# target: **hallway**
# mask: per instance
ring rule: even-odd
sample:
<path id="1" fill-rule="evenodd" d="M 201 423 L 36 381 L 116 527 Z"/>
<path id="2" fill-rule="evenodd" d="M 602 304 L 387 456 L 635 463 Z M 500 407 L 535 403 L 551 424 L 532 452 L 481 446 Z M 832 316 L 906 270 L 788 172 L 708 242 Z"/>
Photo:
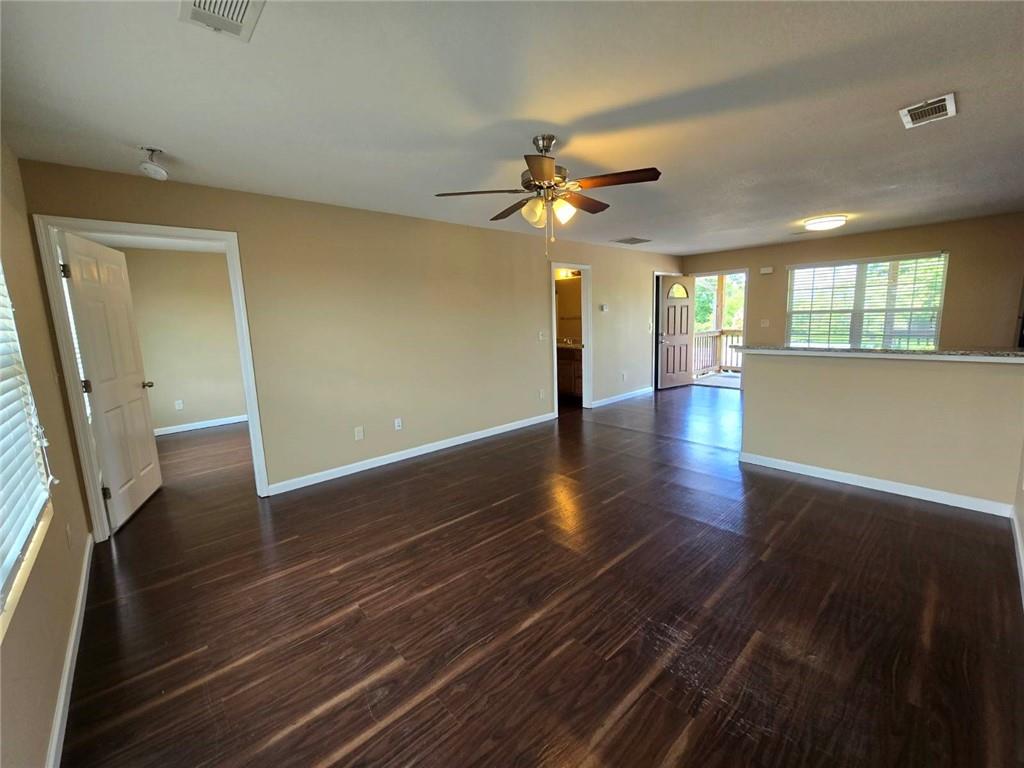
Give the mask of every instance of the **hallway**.
<path id="1" fill-rule="evenodd" d="M 116 537 L 96 549 L 64 753 L 64 766 L 585 765 L 1010 765 L 1021 740 L 1022 620 L 1007 520 L 738 464 L 740 392 L 690 386 L 631 400 L 264 500 L 255 499 L 244 426 L 231 426 L 160 438 L 166 485 Z"/>

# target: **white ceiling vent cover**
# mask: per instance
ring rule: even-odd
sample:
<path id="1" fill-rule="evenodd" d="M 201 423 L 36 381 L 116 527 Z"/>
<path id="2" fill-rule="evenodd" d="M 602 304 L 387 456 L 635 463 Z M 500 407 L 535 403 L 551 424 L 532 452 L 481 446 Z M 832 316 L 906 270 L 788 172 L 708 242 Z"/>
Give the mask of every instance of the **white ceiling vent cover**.
<path id="1" fill-rule="evenodd" d="M 954 93 L 950 93 L 943 96 L 901 109 L 899 113 L 904 126 L 908 129 L 939 120 L 955 116 L 957 112 Z"/>
<path id="2" fill-rule="evenodd" d="M 263 8 L 265 0 L 181 0 L 179 19 L 201 25 L 217 32 L 221 32 L 246 42 L 250 41 L 254 28 Z"/>

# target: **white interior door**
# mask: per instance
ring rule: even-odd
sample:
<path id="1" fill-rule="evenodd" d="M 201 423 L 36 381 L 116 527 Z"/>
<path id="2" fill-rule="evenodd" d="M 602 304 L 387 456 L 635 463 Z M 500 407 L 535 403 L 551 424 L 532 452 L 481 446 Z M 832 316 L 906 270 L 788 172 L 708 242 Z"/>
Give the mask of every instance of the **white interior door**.
<path id="1" fill-rule="evenodd" d="M 102 475 L 111 530 L 117 530 L 162 484 L 148 398 L 148 383 L 145 379 L 140 346 L 133 311 L 125 257 L 123 253 L 66 232 L 62 249 L 63 261 L 69 269 L 69 292 L 85 378 L 88 382 L 91 426 Z"/>

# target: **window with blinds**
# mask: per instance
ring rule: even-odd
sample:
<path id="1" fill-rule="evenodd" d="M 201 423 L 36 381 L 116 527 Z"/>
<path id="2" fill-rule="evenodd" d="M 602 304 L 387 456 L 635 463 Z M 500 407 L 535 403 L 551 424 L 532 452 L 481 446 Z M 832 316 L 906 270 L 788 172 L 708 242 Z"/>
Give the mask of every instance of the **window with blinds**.
<path id="1" fill-rule="evenodd" d="M 0 583 L 3 589 L 0 604 L 5 607 L 12 582 L 21 558 L 48 500 L 50 480 L 44 453 L 44 439 L 38 423 L 27 376 L 24 366 L 14 320 L 14 313 L 3 272 L 0 265 Z"/>
<path id="2" fill-rule="evenodd" d="M 946 252 L 893 259 L 790 267 L 789 278 L 787 345 L 797 347 L 924 350 L 935 349 L 938 342 L 947 264 Z"/>

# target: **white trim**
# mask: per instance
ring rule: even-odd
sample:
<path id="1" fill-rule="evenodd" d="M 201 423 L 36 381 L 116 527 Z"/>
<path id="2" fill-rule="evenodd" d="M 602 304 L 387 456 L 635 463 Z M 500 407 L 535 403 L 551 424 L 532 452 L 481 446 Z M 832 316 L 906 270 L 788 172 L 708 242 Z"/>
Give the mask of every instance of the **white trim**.
<path id="1" fill-rule="evenodd" d="M 241 415 L 211 419 L 158 428 L 154 428 L 154 435 L 158 436 L 208 428 L 212 427 L 245 422 L 248 418 L 246 414 Z"/>
<path id="2" fill-rule="evenodd" d="M 452 437 L 330 469 L 270 484 L 269 489 L 271 495 L 283 493 L 415 457 L 552 420 L 556 418 L 556 412 L 550 412 L 540 415 L 462 435 Z"/>
<path id="3" fill-rule="evenodd" d="M 86 415 L 59 269 L 58 234 L 68 231 L 104 243 L 116 243 L 122 247 L 154 247 L 159 239 L 165 242 L 165 248 L 225 253 L 227 262 L 241 366 L 257 494 L 261 496 L 270 495 L 263 441 L 237 234 L 233 232 L 59 217 L 36 214 L 33 218 L 62 367 L 80 461 L 94 539 L 100 542 L 110 537 L 110 530 L 102 497 L 98 456 Z"/>
<path id="4" fill-rule="evenodd" d="M 655 389 L 651 386 L 647 386 L 639 389 L 601 399 L 593 403 L 593 407 L 599 407 L 611 404 L 635 397 L 648 394 L 652 394 Z"/>
<path id="5" fill-rule="evenodd" d="M 591 265 L 560 262 L 549 262 L 550 270 L 551 328 L 552 358 L 552 392 L 553 412 L 557 418 L 558 412 L 557 352 L 557 310 L 555 294 L 555 270 L 560 269 L 580 270 L 581 274 L 581 307 L 583 379 L 582 408 L 594 408 L 592 392 L 593 385 L 592 278 Z"/>
<path id="6" fill-rule="evenodd" d="M 1003 517 L 1013 517 L 1013 504 L 977 497 L 963 495 L 935 489 L 862 475 L 745 452 L 740 452 L 739 457 L 740 462 L 762 466 L 847 484 L 967 509 Z"/>
<path id="7" fill-rule="evenodd" d="M 740 351 L 746 354 L 847 358 L 870 359 L 892 359 L 912 361 L 975 362 L 975 363 L 1024 364 L 1024 354 L 1016 355 L 987 355 L 983 353 L 973 354 L 929 353 L 887 351 L 883 352 L 833 350 L 821 348 L 793 349 L 768 349 L 743 346 Z"/>
<path id="8" fill-rule="evenodd" d="M 91 560 L 94 542 L 91 534 L 87 534 L 83 556 L 78 590 L 72 627 L 68 640 L 56 706 L 52 723 L 46 762 L 47 768 L 55 768 L 60 765 L 75 669 L 84 616 L 88 588 Z"/>

